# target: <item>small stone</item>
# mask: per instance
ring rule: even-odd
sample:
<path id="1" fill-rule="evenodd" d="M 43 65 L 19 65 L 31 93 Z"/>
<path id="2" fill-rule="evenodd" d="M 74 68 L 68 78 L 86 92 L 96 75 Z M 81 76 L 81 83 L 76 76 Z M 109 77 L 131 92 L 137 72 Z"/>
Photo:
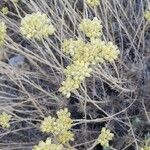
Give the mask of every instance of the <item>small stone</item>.
<path id="1" fill-rule="evenodd" d="M 24 65 L 25 59 L 25 57 L 21 55 L 16 55 L 18 56 L 15 56 L 10 59 L 9 58 L 9 63 L 10 65 L 15 67 L 20 68 Z"/>

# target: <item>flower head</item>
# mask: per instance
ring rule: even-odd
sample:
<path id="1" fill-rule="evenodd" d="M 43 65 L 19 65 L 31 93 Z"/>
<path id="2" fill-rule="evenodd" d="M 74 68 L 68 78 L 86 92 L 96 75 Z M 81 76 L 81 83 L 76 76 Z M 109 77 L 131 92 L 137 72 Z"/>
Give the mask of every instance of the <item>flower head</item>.
<path id="1" fill-rule="evenodd" d="M 146 11 L 144 14 L 145 19 L 149 21 L 150 21 L 150 11 Z"/>
<path id="2" fill-rule="evenodd" d="M 117 59 L 120 52 L 117 46 L 112 43 L 113 42 L 108 42 L 108 44 L 107 42 L 105 46 L 104 46 L 101 54 L 103 58 L 107 61 L 111 62 Z"/>
<path id="3" fill-rule="evenodd" d="M 109 141 L 112 140 L 113 136 L 114 138 L 114 134 L 109 131 L 111 130 L 104 128 L 102 128 L 101 133 L 98 138 L 98 141 L 101 145 L 105 147 L 109 147 Z"/>
<path id="4" fill-rule="evenodd" d="M 42 131 L 48 133 L 52 133 L 56 136 L 59 143 L 65 144 L 69 142 L 74 140 L 74 135 L 70 130 L 72 126 L 73 120 L 71 118 L 71 113 L 67 110 L 69 109 L 65 108 L 63 109 L 59 109 L 61 110 L 57 111 L 57 118 L 52 118 L 51 116 L 44 118 L 44 121 L 42 121 L 41 126 L 42 127 L 40 127 Z M 51 144 L 51 139 L 48 138 L 46 141 L 46 142 L 41 141 L 39 144 L 40 145 L 35 146 L 33 150 L 55 150 L 55 148 L 59 148 L 57 149 L 59 150 L 60 146 L 62 149 L 61 145 Z"/>
<path id="5" fill-rule="evenodd" d="M 9 122 L 11 118 L 11 115 L 6 114 L 8 113 L 2 112 L 4 113 L 0 114 L 0 126 L 2 126 L 2 128 L 9 128 L 10 127 L 10 123 Z"/>
<path id="6" fill-rule="evenodd" d="M 65 39 L 63 42 L 62 47 L 63 51 L 67 54 L 70 54 L 71 56 L 75 56 L 73 55 L 77 52 L 75 51 L 79 51 L 83 49 L 85 45 L 85 44 L 82 39 L 74 40 L 71 38 L 72 39 L 67 40 L 69 39 Z"/>
<path id="7" fill-rule="evenodd" d="M 12 2 L 17 3 L 18 3 L 19 0 L 11 0 Z"/>
<path id="8" fill-rule="evenodd" d="M 47 15 L 40 12 L 36 12 L 38 13 L 27 14 L 21 21 L 21 28 L 20 26 L 21 33 L 29 39 L 34 38 L 38 40 L 41 40 L 42 38 L 46 38 L 50 35 L 54 34 L 55 30 L 55 29 L 51 23 L 50 24 L 50 19 L 46 16 Z"/>
<path id="9" fill-rule="evenodd" d="M 51 133 L 57 134 L 57 135 L 62 133 L 62 134 L 70 129 L 71 129 L 73 121 L 71 118 L 71 114 L 66 107 L 65 109 L 61 109 L 58 111 L 57 112 L 57 118 L 52 118 L 54 117 L 49 116 L 45 118 L 44 119 L 41 123 L 41 124 L 40 128 L 42 132 Z"/>
<path id="10" fill-rule="evenodd" d="M 79 88 L 79 87 L 81 83 L 86 77 L 90 77 L 90 72 L 91 74 L 92 70 L 89 66 L 89 63 L 85 63 L 84 61 L 75 61 L 75 62 L 67 67 L 64 72 L 65 72 L 66 78 L 66 80 L 62 82 L 62 87 L 58 90 L 64 95 L 66 95 L 66 97 L 70 97 L 71 93 L 72 92 Z"/>
<path id="11" fill-rule="evenodd" d="M 103 63 L 104 61 L 102 54 L 103 49 L 105 46 L 105 42 L 100 39 L 91 38 L 91 41 L 88 47 L 89 51 L 88 49 L 89 52 L 88 52 L 90 56 L 89 59 L 90 63 L 93 65 L 100 63 Z"/>
<path id="12" fill-rule="evenodd" d="M 8 8 L 9 7 L 3 7 L 1 10 L 1 12 L 5 15 L 7 15 L 9 11 Z"/>
<path id="13" fill-rule="evenodd" d="M 147 137 L 149 138 L 145 140 L 143 147 L 142 146 L 140 150 L 150 150 L 150 142 L 149 144 L 150 137 Z"/>
<path id="14" fill-rule="evenodd" d="M 44 119 L 41 123 L 41 124 L 40 128 L 42 132 L 51 133 L 49 132 L 54 132 L 55 120 L 57 119 L 50 117 L 52 116 L 49 116 L 45 118 Z"/>
<path id="15" fill-rule="evenodd" d="M 92 7 L 97 6 L 100 4 L 100 0 L 86 0 L 86 3 L 90 6 Z"/>
<path id="16" fill-rule="evenodd" d="M 63 144 L 68 143 L 70 141 L 74 141 L 74 134 L 70 131 L 66 131 L 64 132 L 60 134 L 59 133 L 57 137 L 59 142 Z"/>
<path id="17" fill-rule="evenodd" d="M 140 149 L 142 150 L 150 150 L 150 146 L 145 146 Z"/>
<path id="18" fill-rule="evenodd" d="M 71 115 L 67 108 L 63 109 L 62 109 L 57 112 L 58 119 L 57 117 L 56 121 L 55 130 L 55 134 L 59 134 L 62 133 L 62 134 L 69 130 L 70 129 L 71 129 L 73 121 L 71 118 Z"/>
<path id="19" fill-rule="evenodd" d="M 3 46 L 4 42 L 5 42 L 6 34 L 6 27 L 5 23 L 1 21 L 0 24 L 0 47 Z"/>
<path id="20" fill-rule="evenodd" d="M 41 141 L 40 140 L 39 144 L 34 146 L 32 150 L 63 150 L 63 145 L 61 144 L 53 144 L 50 138 L 47 138 L 45 142 Z"/>
<path id="21" fill-rule="evenodd" d="M 118 47 L 111 42 L 107 42 L 103 41 L 100 37 L 102 34 L 102 28 L 101 21 L 96 18 L 92 19 L 94 20 L 87 19 L 83 19 L 79 26 L 80 31 L 82 31 L 86 36 L 90 38 L 88 42 L 86 42 L 81 39 L 75 40 L 71 39 L 67 40 L 64 40 L 62 47 L 63 51 L 67 54 L 70 54 L 72 57 L 72 64 L 69 65 L 64 71 L 66 78 L 62 83 L 62 85 L 59 89 L 60 92 L 68 98 L 70 97 L 71 93 L 72 92 L 73 92 L 79 88 L 81 83 L 85 80 L 86 77 L 90 77 L 93 67 L 95 67 L 97 63 L 102 63 L 105 61 L 111 62 L 117 59 L 120 52 L 118 49 Z"/>
<path id="22" fill-rule="evenodd" d="M 67 67 L 64 72 L 65 72 L 66 77 L 72 78 L 79 81 L 83 81 L 85 78 L 86 77 L 90 77 L 90 72 L 91 74 L 92 70 L 89 66 L 89 63 L 85 63 L 84 61 L 80 60 L 81 61 L 76 61 L 72 64 Z"/>
<path id="23" fill-rule="evenodd" d="M 79 24 L 79 28 L 87 37 L 92 38 L 92 37 L 95 38 L 100 37 L 102 34 L 102 29 L 101 20 L 99 20 L 95 17 L 93 20 L 87 19 L 83 19 L 81 23 Z"/>
<path id="24" fill-rule="evenodd" d="M 59 88 L 59 92 L 63 92 L 61 93 L 66 96 L 68 99 L 71 95 L 71 91 L 72 92 L 79 88 L 80 84 L 80 82 L 75 80 L 71 78 L 66 78 L 66 80 L 62 82 L 62 86 Z"/>

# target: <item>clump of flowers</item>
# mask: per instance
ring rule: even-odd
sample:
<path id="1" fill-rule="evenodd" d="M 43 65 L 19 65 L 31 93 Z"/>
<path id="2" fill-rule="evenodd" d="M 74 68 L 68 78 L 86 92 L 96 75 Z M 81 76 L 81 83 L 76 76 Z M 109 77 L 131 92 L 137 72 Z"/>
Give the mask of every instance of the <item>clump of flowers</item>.
<path id="1" fill-rule="evenodd" d="M 117 59 L 120 52 L 118 49 L 118 47 L 111 42 L 108 42 L 105 46 L 105 48 L 104 46 L 101 54 L 102 56 L 106 61 L 111 62 Z"/>
<path id="2" fill-rule="evenodd" d="M 150 150 L 150 145 L 149 140 L 150 142 L 150 137 L 147 137 L 149 138 L 145 140 L 143 147 L 140 148 L 140 150 Z"/>
<path id="3" fill-rule="evenodd" d="M 88 46 L 88 50 L 87 52 L 88 54 L 86 55 L 90 55 L 88 57 L 89 62 L 93 65 L 95 65 L 99 63 L 103 63 L 104 61 L 104 59 L 102 53 L 104 50 L 106 46 L 106 42 L 105 42 L 100 39 L 91 38 L 90 42 Z"/>
<path id="4" fill-rule="evenodd" d="M 85 63 L 84 61 L 75 61 L 75 62 L 66 68 L 65 71 L 64 71 L 67 78 L 72 78 L 76 80 L 82 81 L 85 77 L 90 77 L 90 74 L 92 70 L 93 69 L 89 68 L 89 63 Z"/>
<path id="5" fill-rule="evenodd" d="M 146 20 L 150 21 L 150 11 L 146 11 L 144 15 L 144 16 Z"/>
<path id="6" fill-rule="evenodd" d="M 100 0 L 85 0 L 85 1 L 88 5 L 92 7 L 97 6 L 100 4 Z"/>
<path id="7" fill-rule="evenodd" d="M 48 133 L 53 132 L 54 132 L 54 128 L 56 119 L 50 116 L 46 117 L 45 117 L 41 124 L 40 128 L 42 132 Z"/>
<path id="8" fill-rule="evenodd" d="M 12 2 L 17 3 L 20 1 L 18 0 L 11 0 Z"/>
<path id="9" fill-rule="evenodd" d="M 9 128 L 10 126 L 10 122 L 9 124 L 11 117 L 11 115 L 8 115 L 6 112 L 2 112 L 2 114 L 0 114 L 0 126 L 2 126 L 2 128 Z"/>
<path id="10" fill-rule="evenodd" d="M 63 144 L 69 143 L 67 142 L 70 141 L 74 141 L 74 135 L 71 131 L 67 131 L 62 134 L 58 134 L 58 141 Z"/>
<path id="11" fill-rule="evenodd" d="M 5 23 L 2 21 L 0 21 L 0 47 L 4 45 L 5 40 L 6 36 L 6 28 L 7 30 Z"/>
<path id="12" fill-rule="evenodd" d="M 50 19 L 46 16 L 47 15 L 40 12 L 36 12 L 38 13 L 27 14 L 21 21 L 21 25 L 20 29 L 22 34 L 27 38 L 29 39 L 34 38 L 38 40 L 41 40 L 42 38 L 46 38 L 50 35 L 54 34 L 55 30 L 54 26 L 52 25 Z"/>
<path id="13" fill-rule="evenodd" d="M 72 92 L 79 88 L 80 82 L 77 81 L 70 78 L 67 78 L 66 80 L 62 82 L 62 86 L 59 88 L 59 92 L 63 92 L 61 93 L 66 96 L 68 99 L 71 95 L 71 91 Z"/>
<path id="14" fill-rule="evenodd" d="M 7 15 L 9 11 L 8 8 L 9 7 L 3 7 L 1 10 L 1 12 L 5 15 Z"/>
<path id="15" fill-rule="evenodd" d="M 102 128 L 101 132 L 98 138 L 98 143 L 99 143 L 104 147 L 109 147 L 109 141 L 112 140 L 113 136 L 114 138 L 114 134 L 109 131 L 111 130 L 104 128 Z"/>
<path id="16" fill-rule="evenodd" d="M 62 109 L 57 112 L 57 117 L 59 118 L 56 119 L 55 132 L 57 134 L 61 133 L 62 132 L 69 131 L 67 130 L 71 129 L 73 121 L 72 121 L 70 112 L 69 112 L 67 108 L 63 109 Z"/>
<path id="17" fill-rule="evenodd" d="M 32 150 L 63 150 L 64 149 L 62 144 L 56 144 L 52 143 L 51 139 L 49 138 L 48 137 L 44 143 L 44 141 L 40 141 L 39 144 L 34 146 Z"/>
<path id="18" fill-rule="evenodd" d="M 66 95 L 66 97 L 70 97 L 71 93 L 70 92 L 75 90 L 79 88 L 80 83 L 86 78 L 84 77 L 90 77 L 90 72 L 91 74 L 92 70 L 89 66 L 89 63 L 85 63 L 84 61 L 75 61 L 74 63 L 70 65 L 64 70 L 66 77 L 66 81 L 62 83 L 63 86 L 58 90 L 64 94 L 62 95 Z"/>
<path id="19" fill-rule="evenodd" d="M 79 24 L 79 28 L 87 37 L 92 38 L 92 37 L 96 38 L 101 36 L 102 34 L 102 27 L 100 19 L 99 21 L 96 17 L 92 20 L 88 19 L 83 19 L 81 23 Z"/>
<path id="20" fill-rule="evenodd" d="M 142 150 L 150 150 L 150 146 L 145 146 L 140 149 Z"/>
<path id="21" fill-rule="evenodd" d="M 90 38 L 88 42 L 86 42 L 81 39 L 73 40 L 72 38 L 67 40 L 68 39 L 65 39 L 62 45 L 63 52 L 70 55 L 72 58 L 72 62 L 64 71 L 65 77 L 66 77 L 65 81 L 62 82 L 62 86 L 59 89 L 60 92 L 68 98 L 70 97 L 71 93 L 71 92 L 75 92 L 80 86 L 80 84 L 84 81 L 86 77 L 90 77 L 91 74 L 94 67 L 99 63 L 103 63 L 104 61 L 111 62 L 117 59 L 120 52 L 119 51 L 118 47 L 111 42 L 106 42 L 101 40 L 102 30 L 102 28 L 101 21 L 96 18 L 92 19 L 94 20 L 87 19 L 83 19 L 83 20 L 79 26 L 80 30 L 88 37 Z"/>
<path id="22" fill-rule="evenodd" d="M 84 41 L 81 39 L 74 40 L 71 38 L 72 39 L 67 40 L 69 39 L 65 39 L 62 44 L 62 46 L 63 52 L 72 56 L 74 56 L 77 51 L 75 50 L 82 51 L 84 49 L 85 45 Z"/>
<path id="23" fill-rule="evenodd" d="M 68 142 L 73 140 L 74 135 L 70 130 L 72 126 L 73 120 L 71 119 L 71 115 L 67 108 L 63 109 L 62 109 L 57 112 L 57 118 L 53 118 L 50 116 L 46 118 L 44 118 L 44 119 L 41 123 L 41 124 L 40 128 L 42 132 L 51 133 L 53 133 L 57 137 L 59 142 L 63 144 L 67 143 Z"/>
<path id="24" fill-rule="evenodd" d="M 20 1 L 18 0 L 10 0 L 10 1 L 14 3 L 18 3 Z M 8 2 L 9 0 L 5 0 L 5 2 Z"/>

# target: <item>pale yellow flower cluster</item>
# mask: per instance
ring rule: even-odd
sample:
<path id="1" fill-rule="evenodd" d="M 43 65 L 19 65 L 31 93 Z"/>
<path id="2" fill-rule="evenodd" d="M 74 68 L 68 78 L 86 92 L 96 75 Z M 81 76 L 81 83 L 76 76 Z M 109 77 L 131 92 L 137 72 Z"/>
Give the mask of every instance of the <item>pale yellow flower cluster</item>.
<path id="1" fill-rule="evenodd" d="M 84 77 L 90 77 L 90 72 L 91 74 L 92 70 L 89 66 L 89 63 L 85 63 L 85 62 L 81 60 L 82 61 L 76 61 L 72 64 L 67 67 L 64 72 L 65 72 L 66 78 L 66 79 L 62 84 L 63 86 L 58 90 L 61 92 L 63 93 L 61 94 L 68 96 L 66 97 L 70 97 L 71 94 L 70 91 L 73 91 L 79 88 L 80 83 L 86 78 Z"/>
<path id="2" fill-rule="evenodd" d="M 7 15 L 9 11 L 8 8 L 9 7 L 2 7 L 1 12 L 5 15 Z"/>
<path id="3" fill-rule="evenodd" d="M 144 16 L 146 20 L 150 21 L 150 11 L 146 11 L 144 15 Z"/>
<path id="4" fill-rule="evenodd" d="M 0 126 L 2 126 L 2 128 L 9 128 L 10 127 L 10 123 L 9 122 L 11 118 L 11 115 L 6 114 L 8 113 L 2 112 L 4 113 L 0 114 Z"/>
<path id="5" fill-rule="evenodd" d="M 63 85 L 59 88 L 59 92 L 63 92 L 61 93 L 66 96 L 68 99 L 71 95 L 71 91 L 72 92 L 79 88 L 80 84 L 80 82 L 78 82 L 70 78 L 66 78 L 66 80 L 61 83 Z"/>
<path id="6" fill-rule="evenodd" d="M 20 1 L 18 0 L 10 0 L 10 1 L 14 3 L 18 3 Z M 9 0 L 5 0 L 5 2 L 8 2 Z"/>
<path id="7" fill-rule="evenodd" d="M 109 147 L 109 141 L 112 140 L 113 136 L 114 138 L 114 134 L 109 131 L 111 130 L 104 128 L 102 128 L 101 132 L 98 138 L 98 143 L 99 143 L 104 147 Z"/>
<path id="8" fill-rule="evenodd" d="M 111 42 L 109 42 L 105 45 L 104 49 L 103 49 L 101 54 L 103 58 L 107 61 L 111 62 L 119 58 L 118 57 L 118 56 L 120 52 L 118 49 L 118 47 Z"/>
<path id="9" fill-rule="evenodd" d="M 74 134 L 70 131 L 66 131 L 68 132 L 64 132 L 63 134 L 58 134 L 58 141 L 63 144 L 69 143 L 67 142 L 70 141 L 74 141 Z"/>
<path id="10" fill-rule="evenodd" d="M 70 128 L 71 130 L 72 124 L 73 122 L 71 118 L 71 114 L 68 110 L 67 108 L 63 109 L 62 109 L 57 112 L 57 116 L 58 118 L 56 120 L 55 133 L 57 134 L 62 133 L 69 130 Z"/>
<path id="11" fill-rule="evenodd" d="M 99 20 L 95 17 L 93 20 L 87 19 L 83 19 L 81 23 L 79 25 L 79 30 L 81 30 L 87 37 L 92 38 L 92 37 L 95 38 L 99 38 L 102 34 L 102 29 L 101 20 Z"/>
<path id="12" fill-rule="evenodd" d="M 90 62 L 91 63 L 95 65 L 95 64 L 99 63 L 103 63 L 105 61 L 111 62 L 119 58 L 118 57 L 118 56 L 120 52 L 117 46 L 115 45 L 111 42 L 105 42 L 100 39 L 96 39 L 92 38 L 89 46 L 88 47 L 89 50 L 86 52 L 89 54 L 89 58 L 88 59 Z"/>
<path id="13" fill-rule="evenodd" d="M 85 1 L 88 5 L 92 7 L 97 6 L 100 4 L 100 0 L 85 0 Z"/>
<path id="14" fill-rule="evenodd" d="M 141 150 L 150 150 L 150 146 L 147 145 L 143 147 L 142 146 Z"/>
<path id="15" fill-rule="evenodd" d="M 72 39 L 66 40 L 65 38 L 63 45 L 62 44 L 63 50 L 66 54 L 70 54 L 72 56 L 73 62 L 84 62 L 87 66 L 87 64 L 92 63 L 94 64 L 96 61 L 99 62 L 103 60 L 102 57 L 101 53 L 104 48 L 106 47 L 106 43 L 103 41 L 99 39 L 91 38 L 91 39 L 89 43 L 85 43 L 84 41 L 80 39 L 76 40 L 73 41 Z"/>
<path id="16" fill-rule="evenodd" d="M 68 142 L 73 140 L 74 135 L 70 130 L 72 126 L 73 121 L 72 121 L 70 112 L 69 112 L 67 108 L 63 109 L 62 109 L 57 112 L 57 118 L 53 118 L 50 116 L 46 118 L 44 118 L 44 119 L 41 123 L 41 124 L 40 128 L 42 132 L 51 133 L 55 134 L 58 139 L 59 142 L 63 144 L 67 143 Z"/>
<path id="17" fill-rule="evenodd" d="M 51 22 L 49 18 L 46 16 L 47 15 L 40 12 L 36 12 L 38 13 L 27 14 L 21 21 L 21 25 L 20 30 L 23 35 L 28 39 L 34 38 L 38 40 L 41 40 L 42 38 L 46 38 L 50 35 L 54 34 L 55 30 L 54 26 L 49 22 Z"/>
<path id="18" fill-rule="evenodd" d="M 5 23 L 2 21 L 0 21 L 0 47 L 4 45 L 5 40 L 6 36 L 6 28 L 7 30 Z"/>
<path id="19" fill-rule="evenodd" d="M 85 63 L 85 62 L 81 60 L 82 61 L 76 61 L 72 64 L 67 67 L 64 71 L 67 78 L 70 78 L 81 81 L 86 77 L 89 77 L 92 70 L 93 69 L 89 68 L 89 63 Z"/>
<path id="20" fill-rule="evenodd" d="M 11 0 L 12 2 L 17 3 L 20 1 L 18 0 Z"/>
<path id="21" fill-rule="evenodd" d="M 50 116 L 46 117 L 45 117 L 41 124 L 40 128 L 42 132 L 48 133 L 53 132 L 54 132 L 55 123 L 56 119 Z"/>
<path id="22" fill-rule="evenodd" d="M 68 98 L 70 97 L 71 93 L 72 92 L 73 92 L 79 88 L 81 83 L 85 80 L 86 77 L 90 77 L 90 75 L 94 66 L 99 63 L 103 63 L 105 61 L 111 62 L 117 59 L 120 52 L 119 53 L 118 47 L 111 42 L 106 42 L 101 40 L 102 30 L 101 21 L 95 18 L 93 20 L 87 19 L 89 20 L 83 20 L 79 26 L 80 30 L 84 32 L 87 37 L 91 37 L 89 42 L 85 42 L 81 39 L 74 40 L 72 39 L 68 39 L 70 40 L 65 39 L 62 45 L 63 52 L 72 56 L 72 62 L 64 71 L 65 77 L 66 77 L 65 81 L 62 82 L 62 85 L 59 90 L 64 95 Z"/>
<path id="23" fill-rule="evenodd" d="M 62 48 L 64 53 L 69 54 L 72 56 L 74 56 L 74 55 L 76 52 L 76 50 L 81 51 L 84 49 L 85 45 L 84 41 L 81 39 L 73 40 L 72 38 L 68 40 L 66 39 L 64 40 L 62 44 Z"/>
<path id="24" fill-rule="evenodd" d="M 64 150 L 63 145 L 61 144 L 56 144 L 52 143 L 51 139 L 49 138 L 47 138 L 45 142 L 41 141 L 40 140 L 39 144 L 34 146 L 32 150 Z"/>

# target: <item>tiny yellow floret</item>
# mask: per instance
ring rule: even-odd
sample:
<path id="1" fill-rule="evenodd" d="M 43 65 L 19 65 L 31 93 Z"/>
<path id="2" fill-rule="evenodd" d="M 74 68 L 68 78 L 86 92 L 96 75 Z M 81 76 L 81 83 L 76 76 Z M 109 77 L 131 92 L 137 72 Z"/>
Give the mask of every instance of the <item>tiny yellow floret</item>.
<path id="1" fill-rule="evenodd" d="M 0 21 L 0 46 L 1 48 L 4 44 L 6 36 L 6 28 L 7 30 L 5 23 L 2 21 Z"/>
<path id="2" fill-rule="evenodd" d="M 109 131 L 111 130 L 104 128 L 102 128 L 101 132 L 98 138 L 98 143 L 99 143 L 104 147 L 109 147 L 109 141 L 112 140 L 113 136 L 114 138 L 114 134 Z"/>
<path id="3" fill-rule="evenodd" d="M 59 92 L 63 92 L 61 93 L 68 98 L 71 96 L 71 92 L 72 92 L 79 88 L 80 84 L 80 82 L 75 80 L 71 78 L 66 78 L 66 80 L 61 83 L 63 85 L 59 88 Z"/>
<path id="4" fill-rule="evenodd" d="M 41 131 L 47 133 L 54 132 L 55 122 L 56 119 L 51 117 L 52 116 L 47 116 L 49 117 L 45 117 L 43 121 L 41 122 L 41 126 L 40 127 Z"/>
<path id="5" fill-rule="evenodd" d="M 111 62 L 118 59 L 118 54 L 119 56 L 120 52 L 117 46 L 112 43 L 113 42 L 110 42 L 106 43 L 106 44 L 103 48 L 102 52 L 101 53 L 102 56 L 106 61 Z"/>
<path id="6" fill-rule="evenodd" d="M 20 1 L 18 0 L 10 0 L 10 1 L 14 3 L 18 3 Z M 9 0 L 5 0 L 5 2 L 8 2 Z"/>
<path id="7" fill-rule="evenodd" d="M 92 7 L 100 5 L 100 0 L 85 0 L 85 1 L 88 5 Z"/>
<path id="8" fill-rule="evenodd" d="M 74 140 L 74 134 L 70 130 L 72 126 L 73 120 L 71 119 L 71 113 L 68 110 L 67 108 L 61 109 L 59 111 L 57 111 L 57 118 L 53 118 L 51 116 L 44 118 L 44 121 L 41 122 L 41 125 L 40 128 L 42 132 L 51 133 L 54 134 L 57 137 L 57 139 L 59 141 L 59 143 L 65 144 L 65 143 L 68 143 L 69 141 L 73 141 Z M 43 144 L 42 145 L 44 144 L 45 145 L 44 142 L 42 142 Z M 38 148 L 39 146 L 36 146 Z M 43 148 L 46 148 L 43 146 Z M 38 150 L 38 149 L 35 149 L 35 150 Z M 39 150 L 42 150 L 42 149 L 39 149 Z M 50 149 L 50 150 L 53 150 L 53 149 Z M 43 149 L 43 150 L 45 150 L 45 149 Z M 41 145 L 41 144 L 40 145 Z M 40 147 L 41 148 L 41 147 Z M 47 150 L 47 149 L 46 149 Z M 49 150 L 49 149 L 48 149 Z"/>
<path id="9" fill-rule="evenodd" d="M 74 141 L 74 134 L 70 131 L 66 131 L 64 132 L 60 134 L 59 133 L 57 137 L 59 142 L 63 144 L 65 144 L 69 142 L 70 141 Z"/>
<path id="10" fill-rule="evenodd" d="M 62 109 L 57 112 L 58 119 L 57 117 L 56 121 L 55 130 L 55 134 L 57 134 L 64 133 L 70 129 L 71 129 L 73 121 L 71 118 L 71 115 L 67 108 L 63 109 Z"/>
<path id="11" fill-rule="evenodd" d="M 8 113 L 2 112 L 4 113 L 0 114 L 0 126 L 2 126 L 2 128 L 9 128 L 10 126 L 10 122 L 9 124 L 11 117 L 11 115 L 6 114 Z"/>
<path id="12" fill-rule="evenodd" d="M 88 51 L 87 52 L 89 55 L 89 60 L 92 65 L 95 65 L 99 63 L 103 63 L 104 61 L 104 59 L 102 55 L 102 52 L 106 44 L 105 43 L 105 42 L 100 39 L 91 38 L 91 41 L 88 47 Z"/>
<path id="13" fill-rule="evenodd" d="M 51 20 L 46 16 L 47 15 L 40 12 L 36 12 L 38 13 L 27 14 L 21 21 L 21 25 L 20 30 L 23 35 L 28 39 L 34 38 L 38 40 L 41 40 L 43 38 L 48 38 L 49 35 L 53 35 L 55 31 L 55 29 L 53 25 L 51 24 Z"/>
<path id="14" fill-rule="evenodd" d="M 145 19 L 149 21 L 150 21 L 150 11 L 146 11 L 144 14 Z"/>
<path id="15" fill-rule="evenodd" d="M 5 15 L 7 15 L 9 11 L 8 8 L 9 7 L 3 7 L 1 10 L 1 12 Z"/>
<path id="16" fill-rule="evenodd" d="M 83 40 L 82 39 L 74 40 L 72 38 L 70 39 L 65 39 L 62 44 L 62 48 L 64 53 L 69 54 L 72 56 L 74 56 L 75 52 L 78 50 L 78 51 L 82 50 L 85 46 L 85 44 Z"/>
<path id="17" fill-rule="evenodd" d="M 83 81 L 85 78 L 86 77 L 90 77 L 90 72 L 91 74 L 92 70 L 89 66 L 89 63 L 85 63 L 84 61 L 80 60 L 81 61 L 76 61 L 72 64 L 68 66 L 67 67 L 64 71 L 66 76 L 67 77 L 72 78 L 79 81 Z"/>
<path id="18" fill-rule="evenodd" d="M 32 150 L 64 150 L 63 145 L 61 144 L 53 144 L 50 138 L 47 138 L 45 142 L 41 141 L 40 140 L 39 144 L 34 146 Z"/>
<path id="19" fill-rule="evenodd" d="M 71 94 L 71 92 L 72 92 L 79 88 L 79 87 L 82 82 L 86 77 L 90 77 L 90 72 L 91 74 L 92 70 L 89 66 L 89 63 L 85 63 L 84 61 L 75 61 L 75 62 L 67 67 L 64 71 L 64 72 L 66 76 L 66 80 L 62 82 L 62 87 L 58 90 L 64 95 L 69 98 Z"/>
<path id="20" fill-rule="evenodd" d="M 11 0 L 12 2 L 17 3 L 18 3 L 19 0 Z"/>
<path id="21" fill-rule="evenodd" d="M 144 146 L 144 147 L 139 150 L 150 150 L 150 146 Z"/>
<path id="22" fill-rule="evenodd" d="M 93 20 L 87 19 L 83 19 L 81 23 L 79 25 L 80 32 L 81 30 L 87 37 L 92 38 L 92 37 L 95 38 L 100 37 L 102 34 L 102 29 L 101 20 L 99 20 L 95 17 Z"/>

